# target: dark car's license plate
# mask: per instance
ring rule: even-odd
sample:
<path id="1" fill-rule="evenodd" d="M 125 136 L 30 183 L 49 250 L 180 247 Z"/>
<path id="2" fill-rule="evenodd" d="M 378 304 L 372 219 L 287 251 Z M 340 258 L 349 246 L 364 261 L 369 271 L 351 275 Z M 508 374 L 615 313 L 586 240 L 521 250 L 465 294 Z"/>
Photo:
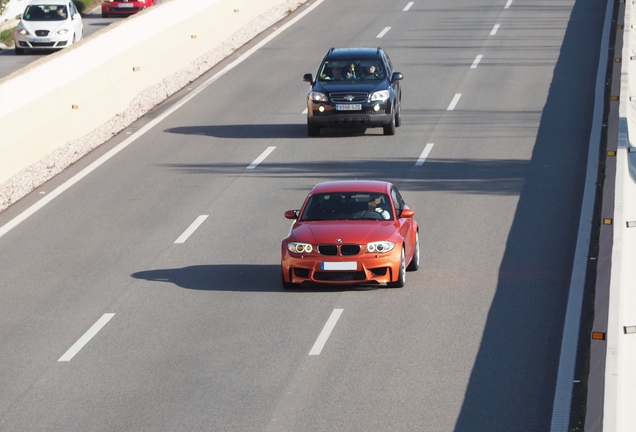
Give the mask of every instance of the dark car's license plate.
<path id="1" fill-rule="evenodd" d="M 341 111 L 360 110 L 362 109 L 361 104 L 339 104 L 337 105 L 336 106 L 336 110 Z"/>

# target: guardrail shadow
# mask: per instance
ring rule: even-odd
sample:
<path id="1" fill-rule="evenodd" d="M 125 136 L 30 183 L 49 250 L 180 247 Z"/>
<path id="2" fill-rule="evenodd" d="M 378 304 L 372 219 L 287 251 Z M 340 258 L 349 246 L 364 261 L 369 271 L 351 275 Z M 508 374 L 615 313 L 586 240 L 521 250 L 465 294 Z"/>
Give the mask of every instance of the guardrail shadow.
<path id="1" fill-rule="evenodd" d="M 605 1 L 594 5 L 578 0 L 573 7 L 542 114 L 531 160 L 521 180 L 522 188 L 500 268 L 496 291 L 489 310 L 480 346 L 473 367 L 454 432 L 546 431 L 550 429 L 562 334 L 581 207 L 590 133 L 598 59 L 605 6 Z"/>

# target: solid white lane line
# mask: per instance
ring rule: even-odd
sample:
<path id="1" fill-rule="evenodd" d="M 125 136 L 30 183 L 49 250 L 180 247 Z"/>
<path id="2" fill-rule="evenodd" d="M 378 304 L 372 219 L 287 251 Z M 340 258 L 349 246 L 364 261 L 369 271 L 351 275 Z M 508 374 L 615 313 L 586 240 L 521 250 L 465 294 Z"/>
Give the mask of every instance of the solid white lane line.
<path id="1" fill-rule="evenodd" d="M 113 313 L 107 313 L 102 316 L 71 348 L 57 361 L 60 362 L 65 362 L 69 361 L 91 340 L 110 320 L 115 314 Z"/>
<path id="2" fill-rule="evenodd" d="M 163 113 L 140 129 L 137 133 L 119 144 L 59 187 L 0 228 L 0 238 L 14 228 L 83 178 L 89 174 L 154 127 L 220 78 L 229 72 L 285 30 L 297 22 L 323 2 L 325 0 L 317 0 L 314 4 L 310 6 L 293 19 L 286 23 L 245 53 L 209 79 Z"/>
<path id="3" fill-rule="evenodd" d="M 274 146 L 270 146 L 256 159 L 245 169 L 253 169 L 261 163 L 276 147 Z"/>
<path id="4" fill-rule="evenodd" d="M 505 6 L 505 10 L 506 9 L 510 8 L 511 5 L 513 0 L 508 0 L 508 1 Z"/>
<path id="5" fill-rule="evenodd" d="M 343 311 L 343 309 L 335 309 L 332 313 L 315 343 L 308 355 L 319 355 L 328 339 L 337 322 Z"/>
<path id="6" fill-rule="evenodd" d="M 377 38 L 381 38 L 392 28 L 390 27 L 386 27 L 375 37 Z"/>
<path id="7" fill-rule="evenodd" d="M 478 55 L 475 59 L 472 65 L 471 64 L 471 69 L 472 69 L 476 68 L 483 57 L 483 55 Z"/>
<path id="8" fill-rule="evenodd" d="M 496 35 L 497 32 L 500 26 L 500 24 L 496 24 L 491 31 L 490 36 L 492 36 Z"/>
<path id="9" fill-rule="evenodd" d="M 450 104 L 447 109 L 447 111 L 453 111 L 462 95 L 463 94 L 456 94 Z"/>
<path id="10" fill-rule="evenodd" d="M 414 3 L 415 2 L 409 2 L 403 10 L 403 11 L 407 11 L 411 8 Z"/>
<path id="11" fill-rule="evenodd" d="M 200 215 L 186 230 L 177 240 L 175 240 L 174 244 L 181 244 L 185 242 L 203 222 L 207 219 L 209 215 Z"/>
<path id="12" fill-rule="evenodd" d="M 416 166 L 422 166 L 428 156 L 434 145 L 434 143 L 427 143 L 427 144 L 424 149 L 415 165 Z"/>

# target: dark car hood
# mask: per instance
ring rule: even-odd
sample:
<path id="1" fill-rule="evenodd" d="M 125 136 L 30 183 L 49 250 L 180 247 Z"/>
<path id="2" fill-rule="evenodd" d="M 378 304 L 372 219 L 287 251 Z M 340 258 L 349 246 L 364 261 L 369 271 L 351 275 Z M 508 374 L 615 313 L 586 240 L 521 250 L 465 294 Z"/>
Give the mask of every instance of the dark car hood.
<path id="1" fill-rule="evenodd" d="M 298 241 L 316 244 L 337 244 L 337 239 L 341 239 L 343 244 L 366 244 L 373 241 L 378 241 L 391 240 L 396 230 L 395 222 L 391 221 L 375 221 L 358 220 L 354 221 L 324 221 L 302 222 L 294 224 L 291 234 L 294 241 Z"/>
<path id="2" fill-rule="evenodd" d="M 326 93 L 337 92 L 366 92 L 370 93 L 379 90 L 387 89 L 387 85 L 386 81 L 348 81 L 317 82 L 312 90 Z"/>

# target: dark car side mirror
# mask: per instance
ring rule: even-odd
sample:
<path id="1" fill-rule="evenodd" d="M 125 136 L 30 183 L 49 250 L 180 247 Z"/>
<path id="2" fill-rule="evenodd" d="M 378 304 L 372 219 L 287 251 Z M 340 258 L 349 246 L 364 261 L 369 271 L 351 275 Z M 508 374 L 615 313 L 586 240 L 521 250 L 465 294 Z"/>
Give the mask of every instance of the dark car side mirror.
<path id="1" fill-rule="evenodd" d="M 399 72 L 395 72 L 392 74 L 391 81 L 392 82 L 396 82 L 394 81 L 402 80 L 403 78 L 403 74 Z"/>
<path id="2" fill-rule="evenodd" d="M 312 74 L 308 73 L 303 76 L 303 81 L 306 82 L 313 83 L 313 81 Z"/>
<path id="3" fill-rule="evenodd" d="M 284 215 L 287 219 L 291 219 L 294 220 L 298 218 L 300 210 L 287 210 Z"/>

